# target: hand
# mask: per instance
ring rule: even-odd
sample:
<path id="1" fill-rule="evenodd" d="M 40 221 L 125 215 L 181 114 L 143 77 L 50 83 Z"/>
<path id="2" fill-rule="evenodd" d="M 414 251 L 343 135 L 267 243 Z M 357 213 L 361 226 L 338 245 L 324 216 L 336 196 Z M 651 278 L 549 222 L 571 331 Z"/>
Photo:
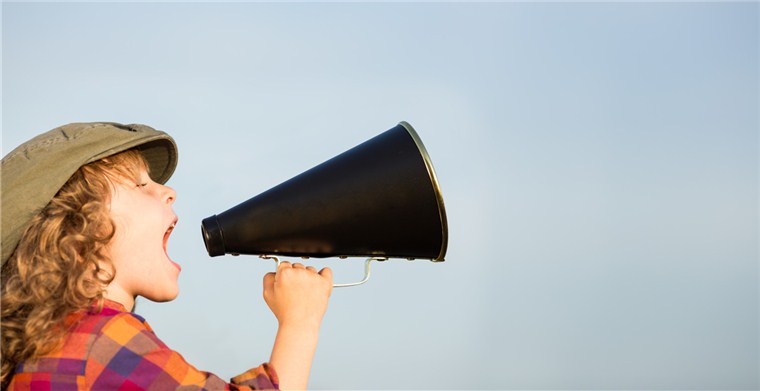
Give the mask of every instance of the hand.
<path id="1" fill-rule="evenodd" d="M 328 300 L 332 290 L 332 270 L 326 268 L 317 273 L 315 268 L 296 263 L 280 262 L 276 273 L 267 273 L 264 278 L 264 299 L 278 320 L 279 326 L 269 363 L 277 370 L 281 390 L 307 390 L 310 369 L 317 343 L 320 324 L 327 307 Z"/>
<path id="2" fill-rule="evenodd" d="M 267 273 L 264 277 L 264 298 L 270 309 L 278 320 L 280 327 L 314 327 L 318 329 L 325 312 L 332 289 L 332 270 L 326 267 L 317 273 L 315 267 L 306 267 L 300 263 L 292 264 L 288 262 L 281 262 L 278 266 L 276 273 Z"/>

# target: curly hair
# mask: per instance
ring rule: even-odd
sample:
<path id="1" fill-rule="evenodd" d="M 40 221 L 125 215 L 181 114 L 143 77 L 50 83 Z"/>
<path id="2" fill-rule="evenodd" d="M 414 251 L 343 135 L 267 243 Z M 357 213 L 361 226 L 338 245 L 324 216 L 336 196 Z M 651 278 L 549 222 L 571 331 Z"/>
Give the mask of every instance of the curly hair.
<path id="1" fill-rule="evenodd" d="M 113 280 L 116 272 L 109 257 L 108 246 L 114 235 L 115 227 L 110 217 L 109 205 L 114 183 L 138 179 L 140 168 L 147 168 L 147 164 L 138 150 L 129 150 L 83 166 L 74 174 L 40 213 L 34 217 L 11 257 L 2 268 L 1 315 L 2 354 L 0 382 L 3 390 L 7 387 L 18 364 L 51 352 L 60 347 L 69 326 L 64 322 L 68 314 L 95 306 L 102 309 L 104 288 Z"/>

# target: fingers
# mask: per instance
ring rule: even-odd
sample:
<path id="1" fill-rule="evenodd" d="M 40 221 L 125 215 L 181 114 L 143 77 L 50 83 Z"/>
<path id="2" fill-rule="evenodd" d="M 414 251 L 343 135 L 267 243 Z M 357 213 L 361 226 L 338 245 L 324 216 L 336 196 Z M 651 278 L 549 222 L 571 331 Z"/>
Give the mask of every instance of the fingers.
<path id="1" fill-rule="evenodd" d="M 332 281 L 333 275 L 332 271 L 330 268 L 326 267 L 319 271 L 318 275 L 319 274 L 324 277 L 327 278 L 331 281 Z"/>
<path id="2" fill-rule="evenodd" d="M 301 269 L 305 269 L 314 272 L 316 272 L 316 268 L 312 266 L 306 266 L 303 264 L 299 263 L 295 263 L 291 264 L 291 263 L 286 261 L 282 261 L 278 266 L 278 271 L 281 269 L 286 268 Z"/>
<path id="3" fill-rule="evenodd" d="M 279 271 L 284 268 L 291 268 L 292 266 L 293 265 L 289 262 L 285 261 L 282 261 L 278 264 L 277 269 Z"/>
<path id="4" fill-rule="evenodd" d="M 318 274 L 323 278 L 327 280 L 327 284 L 329 287 L 328 293 L 328 297 L 330 297 L 333 289 L 333 274 L 331 269 L 326 267 L 321 270 L 320 270 Z"/>
<path id="5" fill-rule="evenodd" d="M 277 275 L 286 269 L 298 269 L 308 271 L 319 275 L 327 279 L 332 283 L 333 275 L 332 270 L 328 267 L 323 268 L 318 273 L 316 268 L 312 266 L 306 266 L 300 263 L 292 263 L 285 261 L 283 261 L 278 265 L 277 274 L 273 273 L 268 273 L 265 276 L 265 288 L 273 285 L 276 279 Z"/>

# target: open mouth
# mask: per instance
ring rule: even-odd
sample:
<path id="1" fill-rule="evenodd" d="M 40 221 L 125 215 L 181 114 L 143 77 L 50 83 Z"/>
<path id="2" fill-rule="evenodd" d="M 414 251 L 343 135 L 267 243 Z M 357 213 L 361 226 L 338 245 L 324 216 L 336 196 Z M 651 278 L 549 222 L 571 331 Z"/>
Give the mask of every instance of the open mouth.
<path id="1" fill-rule="evenodd" d="M 176 225 L 176 221 L 169 226 L 164 235 L 163 242 L 164 251 L 165 249 L 166 251 L 168 240 L 169 238 Z"/>
<path id="2" fill-rule="evenodd" d="M 168 254 L 167 247 L 168 242 L 169 238 L 177 223 L 177 219 L 175 219 L 168 228 L 164 234 L 163 241 L 163 247 L 166 255 L 170 262 L 179 270 L 181 270 L 181 268 L 178 264 L 171 260 Z"/>

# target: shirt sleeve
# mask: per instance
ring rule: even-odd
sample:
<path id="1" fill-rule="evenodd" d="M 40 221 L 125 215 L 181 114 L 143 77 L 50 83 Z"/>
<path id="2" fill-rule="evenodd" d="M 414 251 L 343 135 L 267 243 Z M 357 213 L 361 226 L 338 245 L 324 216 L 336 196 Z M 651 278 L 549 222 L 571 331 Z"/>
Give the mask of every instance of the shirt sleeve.
<path id="1" fill-rule="evenodd" d="M 85 372 L 85 380 L 88 389 L 121 389 L 172 390 L 180 388 L 184 390 L 249 390 L 278 389 L 278 378 L 270 364 L 263 364 L 233 378 L 230 384 L 212 373 L 201 371 L 186 362 L 180 354 L 167 347 L 155 334 L 147 323 L 139 316 L 129 313 L 123 313 L 115 316 L 104 326 L 96 337 L 88 357 Z"/>

